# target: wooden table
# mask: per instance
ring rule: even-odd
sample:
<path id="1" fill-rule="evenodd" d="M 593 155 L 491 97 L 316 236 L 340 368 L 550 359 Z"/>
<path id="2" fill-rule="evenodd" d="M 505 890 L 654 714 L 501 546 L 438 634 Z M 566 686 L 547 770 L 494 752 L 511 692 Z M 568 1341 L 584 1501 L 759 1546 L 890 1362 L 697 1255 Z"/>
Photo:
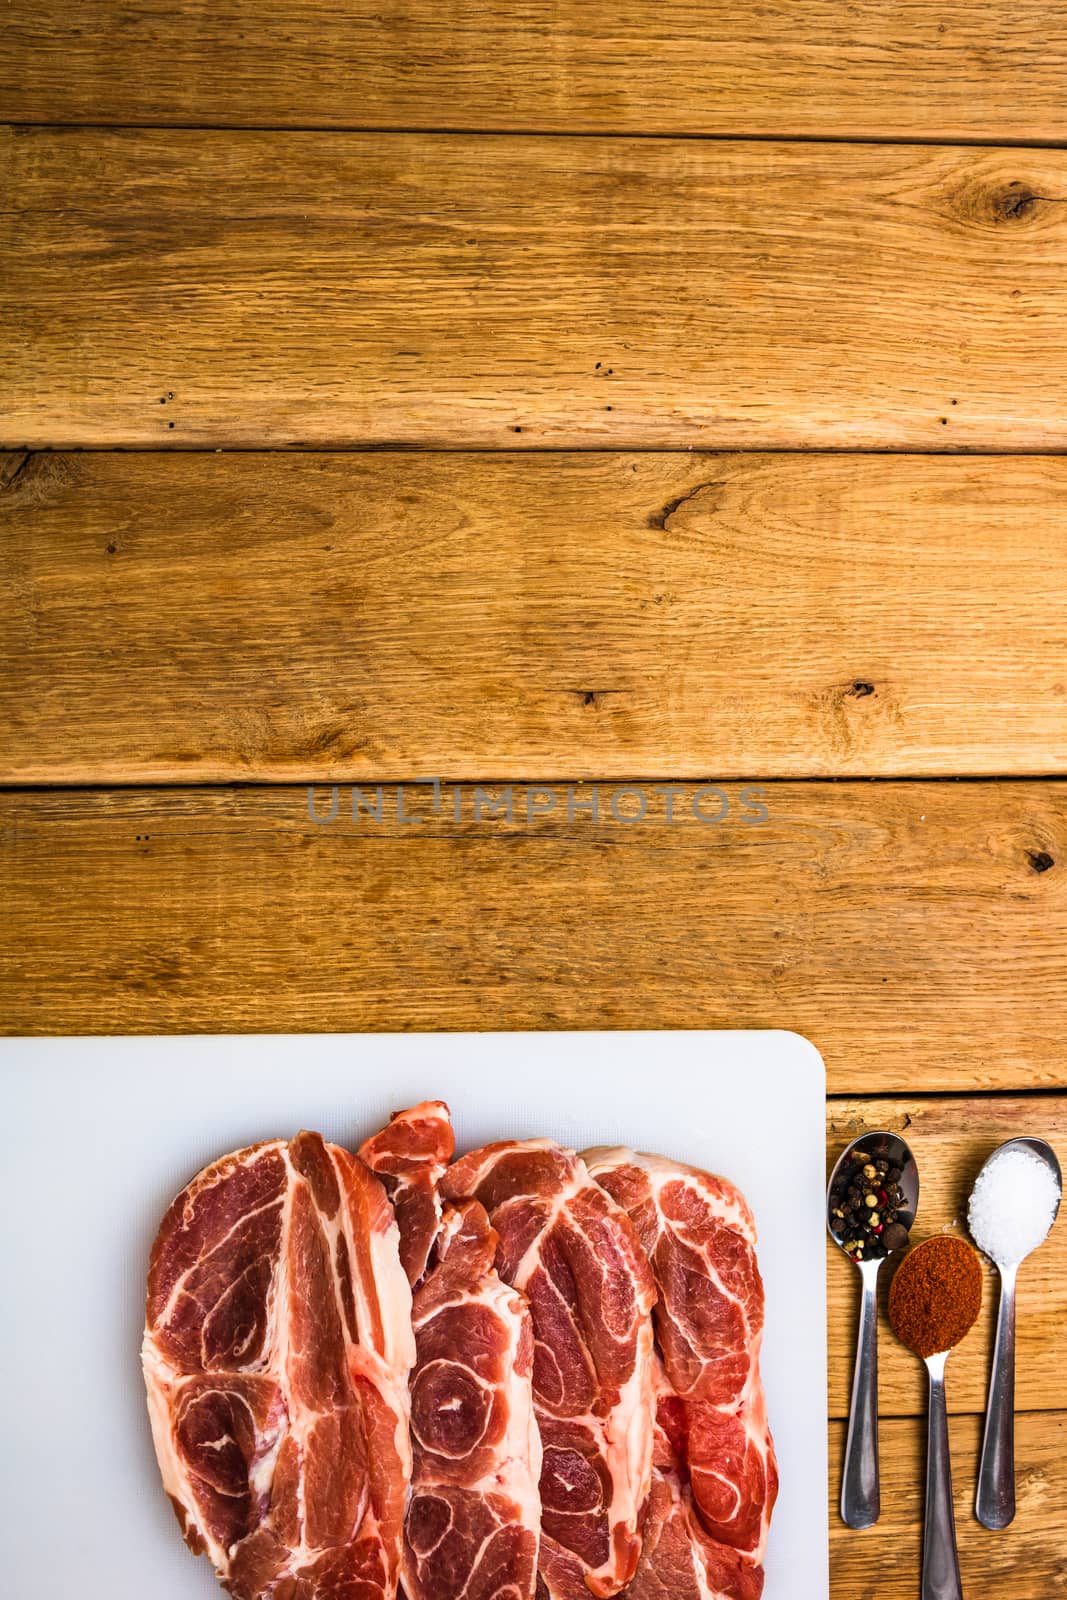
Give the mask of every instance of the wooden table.
<path id="1" fill-rule="evenodd" d="M 0 329 L 0 763 L 5 914 L 0 925 L 0 1023 L 7 1032 L 785 1026 L 811 1036 L 828 1063 L 828 1155 L 869 1126 L 906 1129 L 924 1172 L 921 1233 L 960 1228 L 972 1176 L 999 1140 L 1033 1131 L 1067 1149 L 1067 362 L 1067 8 L 978 0 L 932 9 L 909 0 L 752 6 L 713 0 L 530 0 L 510 10 L 479 0 L 230 0 L 101 0 L 91 13 L 57 0 L 8 0 L 1 39 Z M 1067 1588 L 1067 1226 L 1022 1276 L 1016 1525 L 991 1536 L 970 1515 L 994 1307 L 953 1362 L 951 1394 L 961 1557 L 968 1599 L 1049 1600 Z M 922 1393 L 915 1362 L 883 1341 L 883 1520 L 860 1536 L 830 1517 L 834 1600 L 904 1600 L 917 1592 Z M 831 1501 L 844 1437 L 856 1283 L 836 1253 L 830 1263 Z"/>

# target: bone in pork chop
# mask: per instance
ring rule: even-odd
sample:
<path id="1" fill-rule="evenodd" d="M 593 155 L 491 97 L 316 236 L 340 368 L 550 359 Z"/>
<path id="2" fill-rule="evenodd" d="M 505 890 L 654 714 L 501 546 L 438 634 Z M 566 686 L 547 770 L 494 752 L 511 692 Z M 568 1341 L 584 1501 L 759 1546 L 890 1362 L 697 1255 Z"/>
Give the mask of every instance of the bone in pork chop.
<path id="1" fill-rule="evenodd" d="M 617 1149 L 585 1152 L 592 1176 L 628 1211 L 651 1263 L 659 1293 L 655 1316 L 656 1337 L 674 1400 L 660 1396 L 656 1414 L 679 1442 L 696 1512 L 711 1539 L 732 1548 L 750 1568 L 760 1568 L 777 1489 L 777 1471 L 758 1366 L 763 1326 L 763 1288 L 755 1255 L 756 1231 L 751 1213 L 741 1194 L 724 1180 L 665 1159 Z"/>
<path id="2" fill-rule="evenodd" d="M 412 1288 L 422 1279 L 441 1220 L 441 1203 L 437 1186 L 454 1152 L 455 1143 L 448 1105 L 434 1100 L 394 1114 L 388 1126 L 364 1142 L 359 1151 L 360 1159 L 381 1178 L 392 1202 L 400 1231 L 400 1256 Z"/>
<path id="3" fill-rule="evenodd" d="M 707 1534 L 695 1513 L 684 1458 L 685 1426 L 680 1404 L 657 1356 L 654 1364 L 657 1417 L 654 1445 L 652 1486 L 643 1531 L 642 1550 L 637 1572 L 624 1593 L 624 1600 L 760 1600 L 763 1588 L 763 1568 Z"/>
<path id="4" fill-rule="evenodd" d="M 493 1266 L 497 1239 L 480 1204 L 472 1202 L 445 1211 L 437 1243 L 436 1262 L 415 1294 L 413 1310 L 417 1355 L 411 1382 L 412 1493 L 406 1521 L 403 1584 L 408 1600 L 534 1600 L 541 1513 L 538 1485 L 542 1452 L 532 1402 L 533 1331 L 526 1299 L 501 1281 Z"/>
<path id="5" fill-rule="evenodd" d="M 163 1479 L 190 1549 L 208 1554 L 229 1593 L 240 1600 L 394 1600 L 398 1582 L 404 1509 L 410 1473 L 407 1382 L 414 1355 L 410 1290 L 400 1261 L 396 1223 L 381 1183 L 351 1155 L 306 1132 L 289 1143 L 273 1140 L 227 1156 L 202 1172 L 174 1201 L 162 1223 L 150 1259 L 143 1361 L 153 1434 Z"/>
<path id="6" fill-rule="evenodd" d="M 656 1295 L 649 1266 L 627 1215 L 590 1177 L 581 1159 L 546 1139 L 493 1144 L 460 1159 L 446 1172 L 440 1188 L 452 1202 L 475 1197 L 486 1208 L 499 1237 L 496 1265 L 502 1278 L 523 1292 L 530 1302 L 535 1341 L 533 1392 L 543 1451 L 541 1478 L 542 1528 L 539 1590 L 555 1600 L 604 1600 L 618 1593 L 634 1574 L 640 1551 L 640 1526 L 650 1485 L 652 1444 L 652 1305 Z"/>

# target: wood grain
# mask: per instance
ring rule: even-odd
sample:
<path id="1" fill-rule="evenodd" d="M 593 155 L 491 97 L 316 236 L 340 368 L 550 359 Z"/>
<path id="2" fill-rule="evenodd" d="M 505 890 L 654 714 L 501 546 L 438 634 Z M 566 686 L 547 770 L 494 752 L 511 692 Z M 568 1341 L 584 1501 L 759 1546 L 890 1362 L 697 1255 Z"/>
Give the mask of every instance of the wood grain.
<path id="1" fill-rule="evenodd" d="M 0 442 L 8 446 L 318 446 L 395 443 L 430 446 L 805 447 L 1067 449 L 1067 376 L 1061 356 L 1067 294 L 1067 151 L 614 139 L 13 128 L 2 132 L 0 359 L 6 370 Z"/>
<path id="2" fill-rule="evenodd" d="M 1017 1518 L 1008 1531 L 991 1534 L 974 1520 L 973 1503 L 981 1436 L 980 1417 L 955 1417 L 950 1426 L 956 1523 L 963 1591 L 966 1596 L 1012 1596 L 1014 1600 L 1053 1600 L 1067 1592 L 1067 1477 L 1063 1471 L 1067 1444 L 1067 1412 L 1017 1417 Z M 887 1421 L 881 1432 L 882 1515 L 877 1527 L 859 1534 L 847 1529 L 837 1516 L 836 1503 L 846 1424 L 831 1423 L 830 1544 L 833 1600 L 909 1600 L 919 1592 L 925 1430 L 921 1419 Z M 955 1376 L 950 1363 L 948 1387 Z"/>
<path id="3" fill-rule="evenodd" d="M 789 1027 L 807 1034 L 823 1052 L 833 1092 L 1067 1086 L 1063 1043 L 1067 990 L 1062 954 L 1067 923 L 1067 790 L 1052 782 L 985 784 L 767 784 L 764 822 L 731 784 L 723 823 L 695 821 L 691 789 L 672 799 L 675 822 L 665 822 L 666 796 L 650 793 L 644 822 L 612 819 L 612 785 L 600 794 L 600 821 L 579 809 L 568 821 L 566 794 L 526 825 L 527 791 L 514 795 L 513 819 L 473 816 L 476 794 L 462 790 L 457 824 L 448 788 L 434 817 L 430 788 L 405 788 L 403 807 L 423 820 L 397 821 L 395 791 L 383 790 L 383 821 L 351 821 L 349 792 L 339 790 L 336 822 L 311 822 L 303 787 L 81 792 L 9 791 L 1 796 L 4 892 L 0 1017 L 7 1032 L 99 1032 L 622 1027 Z M 633 794 L 613 799 L 620 818 L 640 809 Z M 723 802 L 705 794 L 701 809 L 714 818 Z M 329 789 L 317 793 L 317 815 L 329 816 Z"/>
<path id="4" fill-rule="evenodd" d="M 354 0 L 342 7 L 306 0 L 296 9 L 280 0 L 235 0 L 207 7 L 194 0 L 97 0 L 88 23 L 83 9 L 48 0 L 7 0 L 0 43 L 0 118 L 7 120 L 290 126 L 387 127 L 776 135 L 1056 141 L 1067 135 L 1063 87 L 1067 66 L 1067 16 L 1061 3 L 1008 5 L 1002 0 L 960 0 L 933 8 L 911 0 L 868 0 L 862 7 L 798 0 L 762 5 L 693 0 L 653 8 L 641 0 L 531 0 L 506 8 L 479 0 Z"/>
<path id="5" fill-rule="evenodd" d="M 1028 1135 L 1047 1138 L 1067 1165 L 1067 1098 L 1060 1096 L 923 1098 L 903 1095 L 890 1099 L 831 1100 L 827 1108 L 828 1161 L 832 1163 L 850 1141 L 869 1130 L 890 1129 L 908 1140 L 919 1166 L 921 1191 L 914 1241 L 945 1231 L 967 1237 L 967 1202 L 980 1167 L 997 1146 L 1011 1138 Z M 1067 1214 L 1057 1222 L 1047 1243 L 1031 1257 L 1019 1274 L 1017 1405 L 1020 1410 L 1067 1409 Z M 860 1276 L 838 1249 L 828 1246 L 829 1336 L 829 1410 L 832 1417 L 848 1416 Z M 948 1402 L 957 1411 L 984 1412 L 991 1361 L 999 1286 L 995 1270 L 983 1259 L 985 1278 L 983 1313 L 976 1328 L 952 1355 Z M 880 1401 L 882 1416 L 921 1414 L 925 1403 L 926 1369 L 895 1339 L 885 1314 L 892 1264 L 881 1272 Z"/>
<path id="6" fill-rule="evenodd" d="M 7 781 L 81 783 L 323 778 L 388 780 L 435 770 L 454 777 L 775 775 L 1058 772 L 1067 766 L 1067 458 L 569 454 L 198 455 L 179 453 L 14 456 L 0 461 L 0 528 L 9 554 L 0 599 L 0 772 Z"/>

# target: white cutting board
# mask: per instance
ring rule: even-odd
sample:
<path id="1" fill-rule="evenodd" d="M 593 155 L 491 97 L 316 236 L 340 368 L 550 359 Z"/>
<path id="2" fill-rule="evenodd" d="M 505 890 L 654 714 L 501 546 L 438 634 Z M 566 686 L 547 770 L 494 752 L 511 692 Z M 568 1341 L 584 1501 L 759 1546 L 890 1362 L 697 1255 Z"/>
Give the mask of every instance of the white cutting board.
<path id="1" fill-rule="evenodd" d="M 496 1138 L 547 1135 L 575 1147 L 621 1142 L 717 1170 L 742 1187 L 757 1216 L 767 1307 L 763 1366 L 782 1484 L 768 1552 L 765 1600 L 827 1600 L 824 1066 L 813 1045 L 791 1032 L 665 1032 L 187 1037 L 1 1040 L 4 1204 L 0 1209 L 0 1269 L 5 1310 L 0 1325 L 5 1445 L 0 1456 L 0 1504 L 4 1509 L 4 1592 L 21 1600 L 197 1600 L 219 1595 L 209 1565 L 187 1553 L 157 1479 L 138 1363 L 146 1260 L 155 1229 L 172 1197 L 202 1165 L 233 1148 L 307 1127 L 352 1146 L 399 1107 L 439 1097 L 452 1105 L 460 1149 Z"/>

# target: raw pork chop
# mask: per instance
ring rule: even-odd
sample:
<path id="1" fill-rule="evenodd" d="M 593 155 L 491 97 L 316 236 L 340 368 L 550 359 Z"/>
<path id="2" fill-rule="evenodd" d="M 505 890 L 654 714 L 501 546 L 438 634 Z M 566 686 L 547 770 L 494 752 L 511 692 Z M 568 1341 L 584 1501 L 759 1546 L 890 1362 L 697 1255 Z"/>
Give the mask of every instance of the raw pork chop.
<path id="1" fill-rule="evenodd" d="M 625 1600 L 760 1600 L 763 1587 L 763 1568 L 707 1535 L 694 1511 L 687 1471 L 678 1451 L 684 1451 L 684 1419 L 682 1403 L 676 1398 L 658 1357 L 656 1361 L 656 1391 L 660 1401 L 655 1436 L 652 1485 L 644 1527 L 642 1550 L 637 1572 L 625 1592 Z M 674 1429 L 675 1444 L 667 1432 L 668 1426 Z"/>
<path id="2" fill-rule="evenodd" d="M 667 1432 L 680 1431 L 694 1505 L 706 1532 L 756 1567 L 762 1560 L 777 1488 L 777 1471 L 758 1368 L 763 1324 L 763 1289 L 755 1254 L 756 1230 L 750 1210 L 738 1191 L 721 1179 L 661 1158 L 616 1149 L 586 1152 L 591 1173 L 630 1214 L 652 1266 L 659 1294 L 655 1316 L 656 1334 L 668 1380 L 679 1401 L 680 1430 L 670 1427 L 669 1401 L 659 1400 L 658 1415 L 668 1423 Z"/>
<path id="3" fill-rule="evenodd" d="M 540 1486 L 542 1505 L 541 1579 L 551 1600 L 607 1600 L 633 1577 L 640 1550 L 640 1527 L 650 1483 L 652 1442 L 651 1308 L 656 1295 L 649 1267 L 627 1215 L 590 1178 L 581 1159 L 548 1140 L 492 1144 L 457 1161 L 444 1176 L 441 1190 L 451 1200 L 476 1197 L 486 1208 L 499 1235 L 497 1266 L 501 1276 L 529 1298 L 536 1343 L 533 1380 L 535 1408 L 544 1450 Z"/>
<path id="4" fill-rule="evenodd" d="M 405 1499 L 410 1475 L 407 1380 L 414 1357 L 410 1290 L 399 1259 L 397 1228 L 382 1185 L 353 1156 L 305 1132 L 291 1142 L 265 1142 L 224 1158 L 201 1173 L 176 1199 L 162 1223 L 151 1255 L 143 1359 L 152 1428 L 163 1480 L 191 1550 L 208 1553 L 225 1587 L 238 1600 L 389 1600 L 397 1589 Z"/>
<path id="5" fill-rule="evenodd" d="M 444 1214 L 434 1266 L 416 1292 L 413 1311 L 417 1356 L 411 1384 L 412 1495 L 407 1515 L 403 1581 L 408 1600 L 534 1600 L 541 1512 L 538 1488 L 542 1452 L 532 1402 L 533 1332 L 526 1299 L 501 1281 L 493 1267 L 496 1239 L 481 1204 L 471 1202 Z"/>
<path id="6" fill-rule="evenodd" d="M 442 1210 L 437 1186 L 454 1152 L 455 1141 L 448 1106 L 442 1102 L 425 1102 L 413 1108 L 394 1114 L 388 1126 L 361 1146 L 359 1154 L 364 1163 L 382 1179 L 394 1207 L 400 1231 L 400 1256 L 412 1288 L 426 1272 L 429 1255 L 440 1224 Z"/>

